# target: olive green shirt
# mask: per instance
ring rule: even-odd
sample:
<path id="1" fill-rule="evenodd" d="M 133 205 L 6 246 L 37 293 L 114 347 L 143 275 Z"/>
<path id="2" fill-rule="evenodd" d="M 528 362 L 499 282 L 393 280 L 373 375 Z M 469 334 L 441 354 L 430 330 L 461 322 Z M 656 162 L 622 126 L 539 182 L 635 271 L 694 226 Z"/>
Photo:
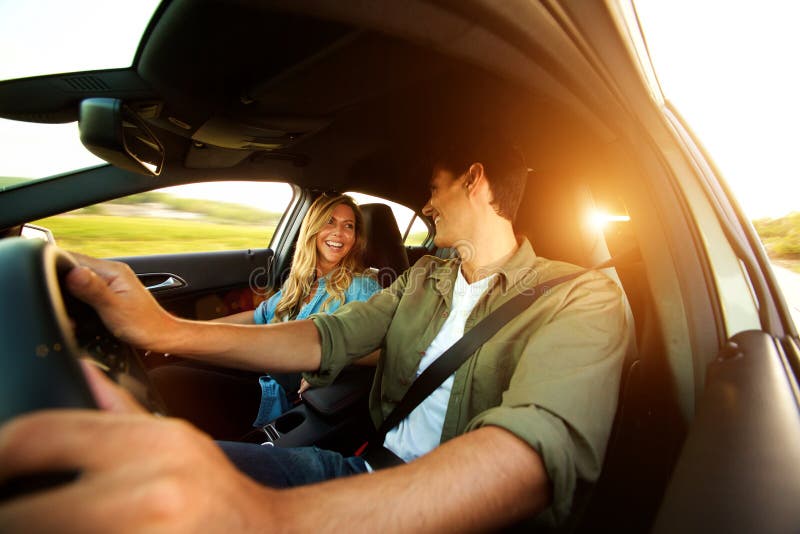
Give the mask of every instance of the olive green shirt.
<path id="1" fill-rule="evenodd" d="M 553 504 L 548 511 L 549 521 L 561 522 L 569 513 L 577 478 L 594 481 L 599 475 L 616 407 L 622 362 L 631 337 L 623 293 L 613 281 L 594 270 L 552 288 L 521 314 L 504 326 L 459 368 L 455 376 L 441 436 L 442 442 L 487 424 L 502 427 L 531 445 L 541 455 L 553 488 Z M 382 348 L 370 397 L 370 412 L 376 427 L 390 413 L 409 388 L 423 354 L 441 328 L 449 312 L 460 261 L 425 256 L 403 274 L 392 285 L 363 302 L 351 302 L 330 315 L 311 316 L 321 335 L 322 357 L 319 372 L 307 375 L 313 385 L 329 384 L 344 366 L 377 348 Z M 514 255 L 501 269 L 466 321 L 465 332 L 513 296 L 540 283 L 580 270 L 574 265 L 536 257 L 528 240 L 523 239 Z"/>

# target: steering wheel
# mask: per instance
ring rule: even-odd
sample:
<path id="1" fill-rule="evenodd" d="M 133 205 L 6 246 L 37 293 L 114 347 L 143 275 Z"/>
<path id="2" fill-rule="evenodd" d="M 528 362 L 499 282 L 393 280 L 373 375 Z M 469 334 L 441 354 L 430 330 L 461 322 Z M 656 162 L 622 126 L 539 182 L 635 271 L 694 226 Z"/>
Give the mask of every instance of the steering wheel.
<path id="1" fill-rule="evenodd" d="M 61 290 L 64 277 L 76 264 L 70 255 L 56 247 L 39 240 L 13 238 L 0 241 L 0 282 L 2 319 L 0 323 L 0 338 L 3 344 L 0 359 L 0 424 L 17 415 L 44 408 L 96 408 L 76 358 L 88 355 L 115 381 L 130 391 L 150 411 L 164 412 L 160 398 L 149 380 L 144 366 L 133 348 L 117 339 L 106 329 L 94 309 Z"/>
<path id="2" fill-rule="evenodd" d="M 151 384 L 136 351 L 110 334 L 92 308 L 62 291 L 63 278 L 76 264 L 71 256 L 53 245 L 35 239 L 9 238 L 0 241 L 0 343 L 0 424 L 23 413 L 49 408 L 97 408 L 77 359 L 88 354 L 113 379 L 127 389 L 148 409 L 164 413 L 158 394 Z M 18 480 L 11 493 L 16 494 L 74 478 L 75 473 L 36 477 L 22 484 Z M 7 493 L 9 488 L 4 488 L 0 493 Z"/>

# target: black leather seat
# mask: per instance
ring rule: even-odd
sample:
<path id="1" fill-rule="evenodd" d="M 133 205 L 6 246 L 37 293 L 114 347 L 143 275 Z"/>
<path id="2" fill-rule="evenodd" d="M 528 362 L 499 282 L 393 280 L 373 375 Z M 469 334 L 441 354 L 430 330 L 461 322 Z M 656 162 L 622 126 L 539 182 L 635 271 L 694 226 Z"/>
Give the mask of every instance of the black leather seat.
<path id="1" fill-rule="evenodd" d="M 588 532 L 629 530 L 619 525 L 629 525 L 629 518 L 621 507 L 637 501 L 640 485 L 633 482 L 641 470 L 632 467 L 642 452 L 638 444 L 642 441 L 637 412 L 642 413 L 648 405 L 643 380 L 643 372 L 636 339 L 632 339 L 624 357 L 617 412 L 609 440 L 601 476 L 592 490 L 587 486 L 579 487 L 572 518 L 573 524 L 564 531 Z M 576 179 L 562 178 L 558 180 L 539 177 L 530 184 L 514 227 L 528 236 L 537 254 L 550 258 L 588 267 L 598 264 L 611 256 L 603 230 L 589 224 L 588 214 L 596 207 L 593 192 L 589 186 Z M 626 314 L 630 323 L 636 327 L 626 289 L 640 285 L 631 283 L 630 273 L 623 288 L 620 272 L 640 272 L 640 266 L 628 266 L 601 270 L 624 289 L 626 297 Z M 634 295 L 634 303 L 642 298 Z M 626 243 L 629 248 L 635 243 Z"/>
<path id="2" fill-rule="evenodd" d="M 365 266 L 376 269 L 378 281 L 382 287 L 387 287 L 403 272 L 410 266 L 402 237 L 395 218 L 388 205 L 376 203 L 359 205 L 362 212 L 364 220 L 366 239 Z"/>

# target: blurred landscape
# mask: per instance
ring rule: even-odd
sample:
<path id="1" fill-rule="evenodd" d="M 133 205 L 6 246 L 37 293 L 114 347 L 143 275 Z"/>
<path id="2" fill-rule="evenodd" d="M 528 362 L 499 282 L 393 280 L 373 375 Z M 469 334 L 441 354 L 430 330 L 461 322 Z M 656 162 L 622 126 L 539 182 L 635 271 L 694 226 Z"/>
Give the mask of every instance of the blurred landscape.
<path id="1" fill-rule="evenodd" d="M 766 218 L 753 221 L 754 226 L 760 237 L 772 261 L 779 265 L 800 274 L 800 212 L 795 212 L 780 218 Z"/>
<path id="2" fill-rule="evenodd" d="M 0 176 L 0 192 L 4 187 L 31 181 L 28 179 L 24 178 L 8 177 Z"/>
<path id="3" fill-rule="evenodd" d="M 116 257 L 120 256 L 261 248 L 267 248 L 282 213 L 264 211 L 243 205 L 207 200 L 188 199 L 157 192 L 147 192 L 91 206 L 65 214 L 33 222 L 52 231 L 58 245 L 65 249 L 100 257 Z"/>
<path id="4" fill-rule="evenodd" d="M 45 218 L 31 223 L 51 230 L 58 245 L 64 249 L 98 257 L 113 257 L 191 252 L 204 252 L 268 247 L 282 214 L 233 203 L 179 197 L 161 192 L 147 192 L 94 205 L 61 215 Z M 409 239 L 420 243 L 428 233 L 411 233 Z"/>
<path id="5" fill-rule="evenodd" d="M 753 221 L 754 226 L 759 234 L 772 263 L 773 271 L 782 290 L 785 299 L 796 325 L 800 328 L 800 273 L 800 230 L 800 212 L 795 212 L 780 218 L 766 218 Z"/>

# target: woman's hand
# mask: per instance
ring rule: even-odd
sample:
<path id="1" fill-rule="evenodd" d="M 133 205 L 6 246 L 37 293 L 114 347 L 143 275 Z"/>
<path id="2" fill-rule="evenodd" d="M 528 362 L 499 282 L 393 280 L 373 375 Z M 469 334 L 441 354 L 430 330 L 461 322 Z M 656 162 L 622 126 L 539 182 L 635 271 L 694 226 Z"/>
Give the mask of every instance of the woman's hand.
<path id="1" fill-rule="evenodd" d="M 297 392 L 300 397 L 306 391 L 311 388 L 311 386 L 308 381 L 307 382 L 305 378 L 301 378 L 300 386 Z"/>

